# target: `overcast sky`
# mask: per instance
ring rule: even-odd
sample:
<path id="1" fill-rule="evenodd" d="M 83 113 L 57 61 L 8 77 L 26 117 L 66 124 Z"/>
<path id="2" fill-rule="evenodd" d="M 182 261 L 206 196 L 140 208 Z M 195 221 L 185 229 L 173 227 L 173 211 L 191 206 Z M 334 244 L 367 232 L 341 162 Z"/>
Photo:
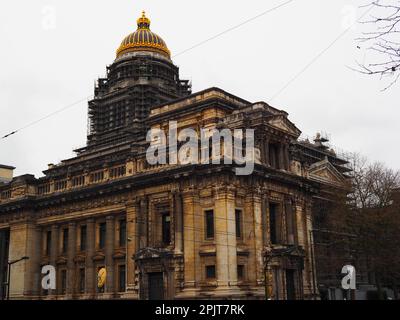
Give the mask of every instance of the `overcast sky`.
<path id="1" fill-rule="evenodd" d="M 318 130 L 330 134 L 332 144 L 343 150 L 360 152 L 374 161 L 381 161 L 396 169 L 400 169 L 399 124 L 400 83 L 388 91 L 380 92 L 390 79 L 371 78 L 350 70 L 347 66 L 355 66 L 355 60 L 368 61 L 369 54 L 358 48 L 355 39 L 361 34 L 362 26 L 358 25 L 353 28 L 276 98 L 271 102 L 272 97 L 345 29 L 354 14 L 360 16 L 364 9 L 358 9 L 359 1 L 347 1 L 295 0 L 289 4 L 201 46 L 176 57 L 173 61 L 180 67 L 181 77 L 192 80 L 194 92 L 210 87 L 216 86 L 250 101 L 264 101 L 289 113 L 289 118 L 305 135 L 313 136 Z M 191 1 L 165 0 L 142 1 L 124 0 L 113 1 L 97 0 L 42 1 L 2 0 L 0 4 L 0 59 L 1 63 L 0 82 L 0 136 L 4 135 L 85 97 L 92 95 L 95 80 L 105 74 L 105 67 L 113 62 L 116 50 L 124 37 L 136 29 L 136 20 L 144 8 L 151 21 L 151 29 L 164 39 L 173 55 L 286 1 L 254 0 L 250 1 L 214 0 Z M 0 141 L 0 163 L 17 166 L 16 175 L 31 173 L 39 176 L 49 163 L 56 163 L 73 156 L 72 149 L 85 145 L 87 124 L 87 102 L 82 102 L 76 106 Z"/>

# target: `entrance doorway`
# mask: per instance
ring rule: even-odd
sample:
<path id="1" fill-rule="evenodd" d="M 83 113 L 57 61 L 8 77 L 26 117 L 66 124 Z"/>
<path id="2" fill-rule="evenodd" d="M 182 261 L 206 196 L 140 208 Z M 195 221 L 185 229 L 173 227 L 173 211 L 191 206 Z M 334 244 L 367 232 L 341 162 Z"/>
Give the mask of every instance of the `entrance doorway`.
<path id="1" fill-rule="evenodd" d="M 149 300 L 163 300 L 164 298 L 164 292 L 163 273 L 161 272 L 156 272 L 154 273 L 148 273 L 148 296 Z"/>
<path id="2" fill-rule="evenodd" d="M 287 269 L 286 272 L 286 284 L 287 300 L 296 300 L 295 287 L 295 279 L 294 274 L 295 270 Z"/>

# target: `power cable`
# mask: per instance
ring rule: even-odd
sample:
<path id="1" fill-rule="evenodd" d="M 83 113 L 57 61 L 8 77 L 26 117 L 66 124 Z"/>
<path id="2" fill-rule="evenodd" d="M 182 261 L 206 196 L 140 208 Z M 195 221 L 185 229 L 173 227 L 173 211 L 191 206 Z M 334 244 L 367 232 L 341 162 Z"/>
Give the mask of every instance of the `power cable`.
<path id="1" fill-rule="evenodd" d="M 308 63 L 296 74 L 282 87 L 271 97 L 270 101 L 272 101 L 277 97 L 285 90 L 296 80 L 308 69 L 322 56 L 332 47 L 345 35 L 351 30 L 352 26 L 349 26 L 343 31 L 326 47 L 321 51 Z M 358 19 L 359 20 L 360 20 L 367 14 L 371 11 L 373 7 L 372 6 L 362 14 Z"/>
<path id="2" fill-rule="evenodd" d="M 53 112 L 43 117 L 25 125 L 25 126 L 19 128 L 1 137 L 1 139 L 5 139 L 19 132 L 40 122 L 45 120 L 62 112 L 75 106 L 84 101 L 86 101 L 92 97 L 90 96 L 81 99 L 64 107 Z"/>
<path id="3" fill-rule="evenodd" d="M 295 0 L 289 0 L 265 11 L 240 23 L 221 32 L 188 48 L 174 55 L 172 58 L 174 58 L 189 51 L 202 45 L 219 37 L 236 29 L 240 28 L 240 27 L 249 23 L 259 18 L 280 8 L 293 2 Z"/>
<path id="4" fill-rule="evenodd" d="M 219 33 L 190 47 L 174 55 L 172 58 L 174 58 L 196 48 L 223 35 L 241 27 L 242 26 L 255 20 L 282 7 L 296 0 L 290 0 L 282 3 L 261 13 L 242 22 Z M 42 121 L 47 119 L 72 107 L 91 97 L 86 97 L 78 101 L 64 107 L 52 113 L 51 113 L 44 117 L 34 121 L 1 137 L 0 141 L 1 140 L 5 139 L 21 131 Z"/>

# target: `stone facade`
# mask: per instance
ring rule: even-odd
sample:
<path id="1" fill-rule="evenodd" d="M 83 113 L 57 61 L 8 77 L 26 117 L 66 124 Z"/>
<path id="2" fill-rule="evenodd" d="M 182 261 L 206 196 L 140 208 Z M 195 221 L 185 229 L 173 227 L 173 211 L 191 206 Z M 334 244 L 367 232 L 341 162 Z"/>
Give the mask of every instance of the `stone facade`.
<path id="1" fill-rule="evenodd" d="M 194 94 L 176 97 L 176 90 L 170 101 L 153 106 L 136 127 L 137 121 L 129 122 L 116 133 L 103 124 L 97 138 L 89 132 L 88 147 L 78 150 L 75 157 L 50 166 L 38 180 L 32 175 L 20 176 L 0 185 L 0 239 L 8 245 L 0 246 L 3 275 L 6 262 L 25 256 L 30 257 L 11 266 L 10 299 L 250 299 L 309 299 L 316 295 L 314 269 L 310 232 L 312 228 L 312 202 L 327 183 L 345 185 L 345 162 L 321 145 L 299 141 L 300 130 L 288 120 L 286 112 L 274 108 L 263 102 L 251 103 L 217 88 L 211 88 Z M 198 134 L 201 128 L 216 129 L 255 129 L 255 168 L 251 175 L 237 176 L 230 164 L 169 164 L 149 165 L 146 159 L 147 142 L 145 136 L 147 129 L 156 128 L 168 131 L 171 121 L 177 121 L 178 131 L 192 127 Z M 49 264 L 56 268 L 56 290 L 43 290 L 41 286 L 41 267 Z M 139 55 L 143 61 L 154 61 L 154 53 L 144 51 L 125 57 L 127 63 Z M 105 285 L 98 284 L 98 271 L 104 267 L 106 271 Z M 106 101 L 113 93 L 111 89 L 100 98 Z M 121 65 L 121 56 L 116 64 Z"/>

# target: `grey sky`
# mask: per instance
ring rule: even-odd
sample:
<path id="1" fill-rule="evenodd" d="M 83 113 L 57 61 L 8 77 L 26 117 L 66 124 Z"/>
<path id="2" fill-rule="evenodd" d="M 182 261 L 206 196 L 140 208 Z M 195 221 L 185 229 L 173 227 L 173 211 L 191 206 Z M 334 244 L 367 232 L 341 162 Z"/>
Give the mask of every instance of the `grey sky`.
<path id="1" fill-rule="evenodd" d="M 381 92 L 387 81 L 362 75 L 350 70 L 345 66 L 354 66 L 356 58 L 362 61 L 369 55 L 356 48 L 355 38 L 362 32 L 359 24 L 340 40 L 278 97 L 270 102 L 271 97 L 314 57 L 342 32 L 353 5 L 358 16 L 364 11 L 357 8 L 361 1 L 346 1 L 296 0 L 290 4 L 175 58 L 174 62 L 180 67 L 181 77 L 193 80 L 193 92 L 215 85 L 252 102 L 263 100 L 289 113 L 289 117 L 304 134 L 311 136 L 321 130 L 330 134 L 332 144 L 344 150 L 360 152 L 374 161 L 381 161 L 396 169 L 400 169 L 399 127 L 398 123 L 400 94 L 399 84 L 388 91 Z M 151 29 L 163 38 L 174 55 L 203 40 L 283 2 L 284 0 L 267 1 L 263 0 L 242 1 L 222 0 L 185 1 L 171 0 L 136 1 L 128 0 L 111 1 L 99 0 L 41 1 L 1 0 L 0 7 L 1 70 L 0 75 L 0 136 L 6 134 L 71 103 L 91 95 L 96 78 L 105 74 L 105 67 L 115 59 L 115 52 L 124 36 L 136 29 L 136 20 L 144 8 L 152 22 Z M 0 140 L 0 163 L 17 166 L 16 174 L 32 173 L 39 176 L 49 163 L 55 163 L 73 156 L 72 149 L 84 145 L 86 139 L 87 103 L 80 104 L 4 140 Z M 56 20 L 53 28 L 51 14 L 54 9 Z"/>

